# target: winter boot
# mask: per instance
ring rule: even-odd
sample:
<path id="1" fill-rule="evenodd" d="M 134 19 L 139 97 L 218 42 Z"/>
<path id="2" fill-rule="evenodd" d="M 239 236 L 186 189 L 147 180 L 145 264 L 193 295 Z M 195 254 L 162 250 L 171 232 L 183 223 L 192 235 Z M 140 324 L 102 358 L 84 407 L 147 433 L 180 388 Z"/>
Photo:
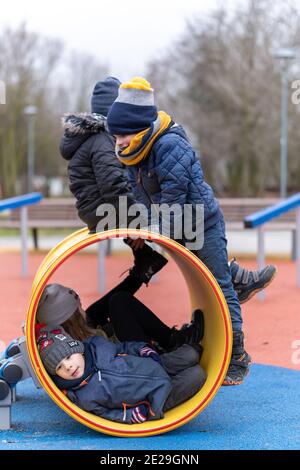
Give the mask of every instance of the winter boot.
<path id="1" fill-rule="evenodd" d="M 226 376 L 223 382 L 223 386 L 239 385 L 243 382 L 245 377 L 249 374 L 249 368 L 251 364 L 251 358 L 249 354 L 245 351 L 244 346 L 244 335 L 242 331 L 233 331 L 233 343 L 232 354 L 230 362 Z"/>
<path id="2" fill-rule="evenodd" d="M 147 285 L 150 281 L 153 275 L 160 271 L 169 261 L 162 255 L 153 249 L 145 243 L 143 247 L 135 251 L 133 249 L 134 259 L 134 266 L 130 270 L 130 274 L 134 275 Z M 126 238 L 124 241 L 127 244 Z"/>
<path id="3" fill-rule="evenodd" d="M 231 271 L 233 284 L 238 296 L 239 301 L 241 304 L 249 300 L 257 293 L 269 285 L 273 279 L 277 271 L 276 267 L 272 265 L 268 265 L 260 271 L 252 271 L 242 267 L 238 264 L 234 258 L 229 264 Z"/>
<path id="4" fill-rule="evenodd" d="M 168 351 L 176 349 L 184 344 L 188 344 L 192 345 L 197 344 L 203 339 L 204 331 L 204 318 L 203 313 L 199 308 L 193 312 L 192 316 L 192 320 L 190 324 L 186 324 L 179 330 L 172 328 L 171 336 L 170 338 Z"/>

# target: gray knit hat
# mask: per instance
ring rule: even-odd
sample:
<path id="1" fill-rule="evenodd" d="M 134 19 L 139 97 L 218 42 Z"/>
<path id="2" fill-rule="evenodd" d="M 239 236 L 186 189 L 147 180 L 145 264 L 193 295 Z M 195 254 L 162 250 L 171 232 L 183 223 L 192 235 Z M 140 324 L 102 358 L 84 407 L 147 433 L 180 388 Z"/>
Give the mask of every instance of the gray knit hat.
<path id="1" fill-rule="evenodd" d="M 37 314 L 37 319 L 39 323 L 52 324 L 61 324 L 70 318 L 81 304 L 78 294 L 73 290 L 59 284 L 48 284 L 44 290 L 38 305 Z"/>
<path id="2" fill-rule="evenodd" d="M 56 375 L 56 368 L 63 359 L 76 353 L 84 353 L 84 346 L 82 342 L 75 340 L 65 332 L 65 330 L 59 325 L 49 325 L 49 326 L 42 327 L 37 335 L 37 343 L 41 359 L 47 371 L 52 375 Z"/>

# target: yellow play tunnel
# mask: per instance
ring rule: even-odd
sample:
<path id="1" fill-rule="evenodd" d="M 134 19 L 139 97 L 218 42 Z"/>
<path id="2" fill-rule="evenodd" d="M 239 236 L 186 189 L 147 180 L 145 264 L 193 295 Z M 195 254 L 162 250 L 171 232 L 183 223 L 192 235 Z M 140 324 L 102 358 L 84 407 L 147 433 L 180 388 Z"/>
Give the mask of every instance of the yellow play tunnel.
<path id="1" fill-rule="evenodd" d="M 143 437 L 163 433 L 174 429 L 184 424 L 193 418 L 207 406 L 214 396 L 221 385 L 227 370 L 231 355 L 232 339 L 231 323 L 228 308 L 224 297 L 215 279 L 206 267 L 196 256 L 176 242 L 156 233 L 142 230 L 124 229 L 119 229 L 93 234 L 89 234 L 87 229 L 81 229 L 65 239 L 50 251 L 39 268 L 33 281 L 32 290 L 26 325 L 26 338 L 29 355 L 34 369 L 42 385 L 53 400 L 65 411 L 76 420 L 93 429 L 107 434 L 124 437 Z M 207 374 L 207 380 L 203 388 L 191 399 L 166 413 L 164 419 L 153 421 L 147 421 L 142 424 L 134 425 L 122 424 L 106 420 L 90 413 L 84 411 L 73 404 L 68 399 L 54 384 L 44 368 L 39 356 L 35 340 L 35 319 L 38 303 L 45 286 L 49 283 L 52 275 L 69 257 L 90 245 L 111 238 L 133 236 L 137 235 L 161 245 L 166 252 L 175 260 L 184 277 L 188 287 L 190 297 L 191 309 L 199 308 L 203 310 L 205 318 L 205 335 L 203 341 L 204 351 L 200 362 Z"/>

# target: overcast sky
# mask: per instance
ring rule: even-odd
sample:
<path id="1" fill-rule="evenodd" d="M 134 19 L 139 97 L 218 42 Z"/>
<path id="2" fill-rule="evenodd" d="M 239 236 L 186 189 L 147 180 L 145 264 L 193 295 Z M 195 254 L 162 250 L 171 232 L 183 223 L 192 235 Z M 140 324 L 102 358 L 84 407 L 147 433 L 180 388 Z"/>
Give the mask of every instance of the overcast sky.
<path id="1" fill-rule="evenodd" d="M 51 0 L 46 2 L 34 0 L 2 0 L 0 6 L 0 28 L 7 25 L 18 26 L 22 21 L 26 21 L 29 29 L 52 37 L 56 37 L 64 40 L 68 47 L 93 54 L 109 66 L 110 73 L 124 80 L 129 78 L 133 75 L 143 74 L 145 63 L 154 56 L 155 57 L 183 32 L 186 19 L 192 18 L 196 15 L 205 15 L 219 4 L 226 5 L 230 8 L 239 0 L 172 0 L 153 0 L 149 2 L 140 0 Z"/>

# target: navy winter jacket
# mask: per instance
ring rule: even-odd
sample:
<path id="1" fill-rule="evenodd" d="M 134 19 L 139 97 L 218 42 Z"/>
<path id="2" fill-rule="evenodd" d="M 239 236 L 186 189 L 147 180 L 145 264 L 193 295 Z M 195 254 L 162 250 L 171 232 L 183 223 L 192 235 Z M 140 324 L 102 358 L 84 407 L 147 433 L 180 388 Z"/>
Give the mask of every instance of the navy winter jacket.
<path id="1" fill-rule="evenodd" d="M 133 190 L 134 198 L 139 202 L 143 203 L 149 208 L 151 203 L 172 205 L 176 203 L 181 205 L 186 204 L 204 204 L 204 228 L 205 230 L 217 223 L 220 218 L 221 214 L 218 203 L 214 196 L 213 190 L 204 180 L 203 172 L 197 155 L 190 143 L 182 126 L 175 124 L 160 137 L 154 144 L 149 156 L 138 165 L 128 166 L 129 177 Z"/>
<path id="2" fill-rule="evenodd" d="M 67 392 L 69 399 L 81 408 L 109 420 L 124 423 L 131 424 L 131 419 L 133 407 L 146 401 L 154 414 L 151 419 L 159 419 L 163 417 L 163 406 L 171 390 L 171 379 L 160 364 L 150 358 L 143 358 L 139 356 L 139 351 L 146 344 L 142 342 L 125 342 L 117 344 L 108 341 L 102 337 L 97 336 L 87 340 L 91 347 L 95 371 L 90 378 L 86 379 L 87 383 Z"/>

